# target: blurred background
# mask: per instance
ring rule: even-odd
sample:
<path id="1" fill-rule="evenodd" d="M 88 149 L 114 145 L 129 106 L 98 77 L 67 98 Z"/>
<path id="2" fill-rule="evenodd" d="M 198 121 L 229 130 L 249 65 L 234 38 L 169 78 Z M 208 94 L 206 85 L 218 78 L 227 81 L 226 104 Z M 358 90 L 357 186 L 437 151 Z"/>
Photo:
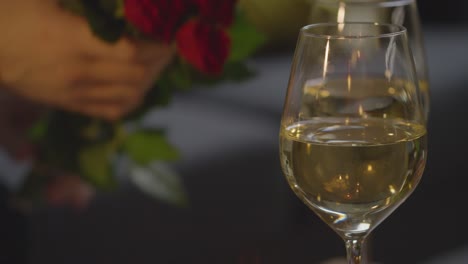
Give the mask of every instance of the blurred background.
<path id="1" fill-rule="evenodd" d="M 4 247 L 14 244 L 16 259 L 1 263 L 57 264 L 100 263 L 127 264 L 159 263 L 164 264 L 203 263 L 241 264 L 318 263 L 334 257 L 343 257 L 345 253 L 342 242 L 337 235 L 296 198 L 283 178 L 278 157 L 278 131 L 282 105 L 288 79 L 291 59 L 299 28 L 308 23 L 312 2 L 297 0 L 240 0 L 239 4 L 252 22 L 268 39 L 267 43 L 249 63 L 258 72 L 256 77 L 244 83 L 227 83 L 213 89 L 201 89 L 176 96 L 170 107 L 153 113 L 146 118 L 147 124 L 162 124 L 167 127 L 170 140 L 180 149 L 183 158 L 172 165 L 182 178 L 189 205 L 181 207 L 147 197 L 129 183 L 113 193 L 99 193 L 86 210 L 78 211 L 68 208 L 46 208 L 24 215 L 15 211 L 4 215 L 0 221 L 12 227 L 8 229 L 18 240 L 0 241 L 0 261 Z M 468 2 L 460 0 L 445 1 L 423 0 L 418 2 L 427 54 L 432 102 L 429 123 L 429 158 L 423 180 L 411 197 L 374 231 L 369 250 L 372 259 L 380 263 L 468 263 L 464 255 L 468 250 L 468 225 L 461 215 L 468 199 L 466 195 L 468 161 L 465 154 L 468 144 L 464 137 L 468 133 L 466 101 L 468 97 L 466 86 L 468 82 Z"/>

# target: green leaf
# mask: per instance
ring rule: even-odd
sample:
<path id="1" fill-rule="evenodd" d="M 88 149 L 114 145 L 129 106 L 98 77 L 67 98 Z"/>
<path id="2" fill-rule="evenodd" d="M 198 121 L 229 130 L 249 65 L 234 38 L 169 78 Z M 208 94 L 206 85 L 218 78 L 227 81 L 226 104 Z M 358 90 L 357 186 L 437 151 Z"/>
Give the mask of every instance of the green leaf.
<path id="1" fill-rule="evenodd" d="M 230 30 L 230 34 L 232 43 L 232 49 L 230 55 L 228 59 L 229 62 L 237 61 L 241 61 L 251 56 L 256 52 L 259 47 L 265 43 L 266 37 L 257 30 L 253 25 L 249 23 L 245 16 L 239 11 L 236 16 L 236 20 Z"/>
<path id="2" fill-rule="evenodd" d="M 47 118 L 48 117 L 44 117 L 35 122 L 28 132 L 28 137 L 31 141 L 36 142 L 43 140 L 46 136 L 48 123 Z"/>
<path id="3" fill-rule="evenodd" d="M 119 7 L 119 3 L 115 0 L 98 0 L 99 4 L 102 9 L 102 11 L 106 13 L 108 15 L 115 15 Z"/>
<path id="4" fill-rule="evenodd" d="M 223 74 L 223 78 L 226 79 L 234 81 L 243 81 L 251 78 L 257 74 L 244 63 L 238 62 L 231 62 L 226 64 L 224 70 Z"/>
<path id="5" fill-rule="evenodd" d="M 163 106 L 167 106 L 170 102 L 172 98 L 173 94 L 174 85 L 170 81 L 165 78 L 161 78 L 161 79 L 158 83 L 154 85 L 150 91 L 145 99 L 144 103 L 150 106 L 150 107 Z"/>
<path id="6" fill-rule="evenodd" d="M 80 138 L 82 138 L 83 143 L 88 144 L 93 144 L 107 142 L 112 139 L 116 137 L 117 131 L 120 127 L 116 124 L 112 123 L 99 119 L 89 117 L 86 123 L 84 123 L 78 128 L 80 133 Z"/>
<path id="7" fill-rule="evenodd" d="M 115 11 L 110 13 L 106 6 L 101 5 L 104 0 L 99 1 L 91 0 L 82 0 L 83 5 L 84 9 L 84 14 L 87 18 L 89 24 L 94 34 L 98 37 L 105 41 L 112 43 L 117 41 L 121 37 L 124 32 L 126 24 L 124 20 L 115 16 Z"/>
<path id="8" fill-rule="evenodd" d="M 180 176 L 171 168 L 166 163 L 160 162 L 153 162 L 147 166 L 143 166 L 133 165 L 130 172 L 130 181 L 137 186 L 140 190 L 156 199 L 161 199 L 175 205 L 183 207 L 187 206 L 188 202 L 187 196 Z"/>
<path id="9" fill-rule="evenodd" d="M 124 0 L 116 0 L 116 9 L 114 11 L 115 16 L 118 18 L 123 18 L 125 17 L 125 13 Z"/>
<path id="10" fill-rule="evenodd" d="M 131 134 L 129 134 L 123 144 L 123 148 L 124 152 L 128 154 L 131 159 L 135 162 L 140 165 L 146 165 L 153 161 L 162 160 L 175 160 L 179 158 L 179 154 L 177 149 L 170 144 L 165 137 L 164 133 L 161 131 L 149 131 L 137 131 Z"/>
<path id="11" fill-rule="evenodd" d="M 115 188 L 116 184 L 113 174 L 111 163 L 111 158 L 115 151 L 115 146 L 111 143 L 102 143 L 100 144 L 92 145 L 84 147 L 80 150 L 78 157 L 79 168 L 81 173 L 83 177 L 95 186 L 102 189 L 111 189 Z"/>
<path id="12" fill-rule="evenodd" d="M 169 67 L 166 73 L 168 84 L 172 86 L 173 88 L 181 90 L 187 90 L 191 88 L 192 84 L 192 67 L 186 63 L 182 62 L 181 60 L 177 60 L 177 62 Z"/>

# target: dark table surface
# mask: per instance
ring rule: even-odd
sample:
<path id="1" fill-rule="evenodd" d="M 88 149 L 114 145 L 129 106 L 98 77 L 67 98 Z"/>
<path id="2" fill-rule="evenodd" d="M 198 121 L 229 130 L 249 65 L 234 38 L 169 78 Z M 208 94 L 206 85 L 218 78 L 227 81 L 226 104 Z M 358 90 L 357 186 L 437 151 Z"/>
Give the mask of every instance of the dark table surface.
<path id="1" fill-rule="evenodd" d="M 295 197 L 283 178 L 278 158 L 278 134 L 280 114 L 289 73 L 291 54 L 257 58 L 253 63 L 260 73 L 257 78 L 243 84 L 227 84 L 215 89 L 205 89 L 178 96 L 169 108 L 148 117 L 148 122 L 167 126 L 171 141 L 182 151 L 183 159 L 175 164 L 176 170 L 182 175 L 191 205 L 183 210 L 146 196 L 130 185 L 113 194 L 99 194 L 88 210 L 78 213 L 64 209 L 49 209 L 34 213 L 30 218 L 32 227 L 32 250 L 30 258 L 32 264 L 85 263 L 141 264 L 150 263 L 222 263 L 309 264 L 345 254 L 343 242 Z M 384 263 L 468 263 L 464 249 L 468 249 L 468 225 L 464 216 L 468 200 L 468 142 L 465 138 L 468 134 L 468 29 L 464 27 L 432 27 L 425 32 L 429 63 L 432 100 L 429 127 L 429 158 L 422 181 L 411 197 L 375 230 L 371 238 L 372 259 Z"/>

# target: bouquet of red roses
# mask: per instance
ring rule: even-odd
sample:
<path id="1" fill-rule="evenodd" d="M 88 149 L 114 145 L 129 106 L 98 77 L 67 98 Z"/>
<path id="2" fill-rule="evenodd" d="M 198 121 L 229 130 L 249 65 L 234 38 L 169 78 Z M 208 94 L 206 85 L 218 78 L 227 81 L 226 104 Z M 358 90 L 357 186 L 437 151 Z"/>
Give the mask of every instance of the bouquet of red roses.
<path id="1" fill-rule="evenodd" d="M 37 202 L 74 203 L 79 205 L 82 201 L 71 188 L 79 181 L 82 190 L 99 189 L 108 190 L 117 187 L 118 181 L 116 175 L 116 159 L 126 159 L 131 166 L 126 172 L 135 183 L 148 193 L 171 202 L 180 203 L 184 202 L 183 189 L 176 175 L 160 163 L 179 158 L 177 150 L 166 140 L 163 128 L 146 127 L 141 124 L 140 120 L 148 111 L 168 104 L 173 93 L 177 91 L 184 91 L 198 84 L 214 84 L 225 80 L 238 81 L 249 77 L 253 74 L 244 62 L 264 40 L 236 8 L 236 0 L 59 0 L 62 7 L 78 15 L 85 17 L 95 35 L 107 42 L 116 42 L 123 36 L 172 44 L 177 51 L 176 57 L 146 96 L 143 104 L 135 111 L 119 122 L 111 122 L 55 109 L 47 113 L 31 130 L 31 139 L 37 150 L 36 158 L 28 176 L 18 195 L 20 201 Z M 150 175 L 151 179 L 141 178 Z M 78 175 L 78 179 L 69 176 Z"/>

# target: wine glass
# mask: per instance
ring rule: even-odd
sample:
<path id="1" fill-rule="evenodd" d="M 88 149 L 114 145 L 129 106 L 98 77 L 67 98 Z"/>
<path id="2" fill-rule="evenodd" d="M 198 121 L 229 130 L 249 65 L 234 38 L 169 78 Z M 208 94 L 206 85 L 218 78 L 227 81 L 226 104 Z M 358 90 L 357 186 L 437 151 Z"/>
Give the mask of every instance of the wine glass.
<path id="1" fill-rule="evenodd" d="M 413 191 L 420 181 L 425 166 L 427 154 L 426 124 L 420 98 L 421 94 L 416 77 L 413 60 L 404 27 L 395 24 L 351 23 L 321 23 L 309 25 L 301 29 L 293 60 L 280 128 L 280 159 L 283 172 L 291 188 L 300 199 L 339 235 L 344 239 L 347 249 L 348 263 L 363 263 L 361 248 L 370 232 L 395 210 Z"/>
<path id="2" fill-rule="evenodd" d="M 315 0 L 313 4 L 309 19 L 309 23 L 333 22 L 337 23 L 348 22 L 372 22 L 402 25 L 407 29 L 408 40 L 413 54 L 420 89 L 422 93 L 422 103 L 426 120 L 428 120 L 430 104 L 430 94 L 429 87 L 427 63 L 419 13 L 416 0 Z"/>

